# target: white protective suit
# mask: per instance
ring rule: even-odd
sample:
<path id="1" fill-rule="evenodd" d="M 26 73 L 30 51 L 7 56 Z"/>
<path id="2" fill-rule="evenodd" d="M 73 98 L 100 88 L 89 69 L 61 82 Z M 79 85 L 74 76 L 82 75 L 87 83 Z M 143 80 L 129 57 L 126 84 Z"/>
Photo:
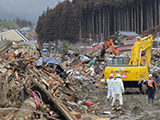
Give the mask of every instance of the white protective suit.
<path id="1" fill-rule="evenodd" d="M 115 82 L 114 83 L 113 92 L 114 90 L 114 95 L 113 100 L 111 106 L 113 106 L 117 98 L 119 101 L 120 105 L 124 105 L 123 104 L 122 92 L 124 92 L 124 86 L 121 78 L 116 78 Z"/>
<path id="2" fill-rule="evenodd" d="M 107 99 L 111 98 L 110 97 L 110 95 L 112 99 L 114 96 L 113 86 L 114 84 L 114 79 L 112 77 L 106 80 L 106 81 L 108 85 L 108 90 Z"/>
<path id="3" fill-rule="evenodd" d="M 90 71 L 92 71 L 90 74 L 93 78 L 94 74 L 94 68 L 93 64 L 90 68 Z"/>

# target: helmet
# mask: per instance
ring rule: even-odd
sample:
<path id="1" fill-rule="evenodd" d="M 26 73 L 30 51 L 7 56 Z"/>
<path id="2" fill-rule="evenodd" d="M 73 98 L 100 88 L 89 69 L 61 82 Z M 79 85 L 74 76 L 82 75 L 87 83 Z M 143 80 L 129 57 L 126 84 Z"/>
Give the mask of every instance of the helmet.
<path id="1" fill-rule="evenodd" d="M 113 77 L 113 74 L 110 74 L 110 77 Z"/>
<path id="2" fill-rule="evenodd" d="M 152 76 L 152 74 L 149 74 L 149 78 L 153 77 Z"/>
<path id="3" fill-rule="evenodd" d="M 120 78 L 122 76 L 119 74 L 115 74 L 117 75 L 115 76 Z"/>

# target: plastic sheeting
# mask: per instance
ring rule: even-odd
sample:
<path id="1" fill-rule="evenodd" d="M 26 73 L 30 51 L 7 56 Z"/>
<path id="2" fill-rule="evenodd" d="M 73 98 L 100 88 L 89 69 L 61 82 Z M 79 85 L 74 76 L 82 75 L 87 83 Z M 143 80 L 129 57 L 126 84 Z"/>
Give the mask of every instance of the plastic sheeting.
<path id="1" fill-rule="evenodd" d="M 42 59 L 45 63 L 49 63 L 58 64 L 61 63 L 54 58 L 44 57 L 43 57 Z"/>

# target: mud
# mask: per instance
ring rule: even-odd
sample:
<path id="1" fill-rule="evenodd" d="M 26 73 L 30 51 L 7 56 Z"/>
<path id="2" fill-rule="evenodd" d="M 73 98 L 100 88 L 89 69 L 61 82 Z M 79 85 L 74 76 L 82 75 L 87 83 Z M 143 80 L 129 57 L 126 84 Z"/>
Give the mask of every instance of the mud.
<path id="1" fill-rule="evenodd" d="M 114 120 L 160 120 L 160 90 L 158 89 L 155 94 L 155 97 L 153 105 L 151 107 L 151 104 L 148 104 L 147 95 L 142 94 L 139 90 L 139 88 L 126 88 L 125 90 L 125 94 L 123 94 L 123 100 L 124 104 L 120 110 L 113 110 L 114 108 L 118 108 L 119 102 L 120 101 L 116 101 L 116 105 L 118 106 L 112 107 L 111 106 L 111 99 L 108 103 L 107 96 L 107 89 L 105 88 L 105 84 L 103 83 L 98 87 L 93 86 L 88 82 L 85 81 L 83 84 L 75 80 L 74 88 L 76 85 L 77 89 L 76 87 L 77 92 L 76 93 L 78 97 L 79 95 L 79 100 L 90 100 L 94 104 L 99 103 L 97 109 L 91 112 L 87 112 L 93 115 L 95 115 L 102 118 L 110 118 Z M 76 106 L 71 106 L 72 108 L 73 109 L 82 113 L 82 109 L 80 107 Z M 63 101 L 63 102 L 67 107 L 66 101 Z M 69 90 L 66 89 L 64 90 L 69 92 Z M 84 119 L 79 119 L 82 120 Z"/>
<path id="2" fill-rule="evenodd" d="M 111 118 L 115 120 L 160 120 L 160 105 L 159 107 L 160 101 L 160 95 L 158 89 L 157 92 L 155 94 L 155 99 L 153 105 L 148 104 L 147 95 L 144 95 L 140 93 L 138 88 L 127 88 L 124 95 L 123 94 L 123 99 L 124 105 L 122 106 L 122 110 L 118 110 L 118 111 L 112 109 L 116 107 L 112 107 L 111 106 L 111 100 L 108 102 L 105 89 L 102 89 L 98 91 L 90 91 L 90 93 L 88 97 L 87 98 L 95 103 L 100 102 L 99 106 L 99 110 L 96 110 L 96 114 L 101 117 L 106 118 Z M 104 114 L 104 111 L 109 111 L 111 112 L 111 116 L 110 114 L 108 115 Z M 120 101 L 116 101 L 117 105 L 118 105 Z"/>

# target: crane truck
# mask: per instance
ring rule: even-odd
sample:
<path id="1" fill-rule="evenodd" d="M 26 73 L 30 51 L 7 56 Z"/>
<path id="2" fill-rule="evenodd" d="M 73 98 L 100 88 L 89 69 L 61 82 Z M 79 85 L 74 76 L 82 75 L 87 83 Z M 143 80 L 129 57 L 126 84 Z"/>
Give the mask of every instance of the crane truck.
<path id="1" fill-rule="evenodd" d="M 143 85 L 143 80 L 149 79 L 148 78 L 149 71 L 151 56 L 151 51 L 153 39 L 153 36 L 151 35 L 148 36 L 140 39 L 136 42 L 135 42 L 131 50 L 131 54 L 130 58 L 121 56 L 116 56 L 112 58 L 112 64 L 108 65 L 110 66 L 105 67 L 105 73 L 104 71 L 105 79 L 109 78 L 109 75 L 112 73 L 115 77 L 116 75 L 117 74 L 121 74 L 121 77 L 123 81 L 125 87 L 139 87 L 140 91 L 144 94 L 146 93 L 146 88 L 144 84 Z M 145 63 L 143 66 L 141 63 L 141 55 L 142 51 L 146 53 L 145 56 Z"/>

